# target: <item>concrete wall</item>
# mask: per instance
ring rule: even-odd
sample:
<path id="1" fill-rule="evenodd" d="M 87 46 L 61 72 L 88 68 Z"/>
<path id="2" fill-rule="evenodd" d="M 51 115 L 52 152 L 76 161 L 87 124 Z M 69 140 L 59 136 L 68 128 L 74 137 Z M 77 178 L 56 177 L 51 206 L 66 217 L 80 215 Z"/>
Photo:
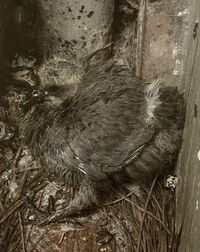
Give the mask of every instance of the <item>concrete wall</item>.
<path id="1" fill-rule="evenodd" d="M 41 13 L 43 21 L 43 35 L 44 47 L 47 57 L 56 54 L 65 54 L 65 58 L 70 52 L 80 56 L 86 55 L 106 45 L 111 41 L 112 31 L 112 26 L 114 7 L 114 0 L 103 0 L 99 1 L 89 0 L 70 0 L 66 1 L 60 0 L 55 1 L 51 0 L 44 1 L 42 0 L 38 0 L 41 9 Z"/>
<path id="2" fill-rule="evenodd" d="M 159 78 L 168 85 L 174 85 L 179 86 L 181 90 L 185 92 L 187 112 L 186 119 L 183 142 L 183 146 L 177 168 L 178 177 L 177 198 L 177 233 L 181 234 L 179 252 L 200 252 L 200 154 L 200 75 L 199 71 L 200 59 L 200 46 L 199 42 L 200 38 L 199 28 L 200 12 L 200 1 L 195 0 L 153 1 L 141 1 L 140 17 L 139 22 L 138 37 L 140 44 L 138 52 L 137 73 L 144 79 L 150 79 Z"/>

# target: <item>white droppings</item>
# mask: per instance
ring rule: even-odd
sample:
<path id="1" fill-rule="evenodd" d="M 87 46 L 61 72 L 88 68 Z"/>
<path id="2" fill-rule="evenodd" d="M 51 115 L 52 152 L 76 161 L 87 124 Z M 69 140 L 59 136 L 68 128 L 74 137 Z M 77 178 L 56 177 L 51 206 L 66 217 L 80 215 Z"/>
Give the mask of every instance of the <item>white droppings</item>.
<path id="1" fill-rule="evenodd" d="M 197 154 L 197 156 L 200 162 L 200 149 Z"/>
<path id="2" fill-rule="evenodd" d="M 18 191 L 19 187 L 17 183 L 15 183 L 17 182 L 13 180 L 12 182 L 11 180 L 10 187 L 9 198 L 16 198 Z"/>
<path id="3" fill-rule="evenodd" d="M 199 207 L 199 203 L 197 199 L 196 204 L 196 211 L 198 211 Z"/>
<path id="4" fill-rule="evenodd" d="M 28 163 L 29 162 L 31 161 L 31 156 L 27 155 L 24 156 L 20 159 L 18 163 L 18 167 L 21 168 L 25 167 Z"/>
<path id="5" fill-rule="evenodd" d="M 169 175 L 166 181 L 165 187 L 171 190 L 172 191 L 174 191 L 176 189 L 177 183 L 178 181 L 176 176 Z"/>
<path id="6" fill-rule="evenodd" d="M 85 31 L 89 30 L 88 29 L 87 26 L 84 26 L 83 29 Z"/>
<path id="7" fill-rule="evenodd" d="M 190 13 L 189 9 L 185 9 L 184 11 L 180 11 L 178 14 L 178 16 L 182 16 L 187 15 Z"/>
<path id="8" fill-rule="evenodd" d="M 87 240 L 87 238 L 86 237 L 82 237 L 82 239 L 85 243 Z"/>
<path id="9" fill-rule="evenodd" d="M 180 75 L 183 71 L 183 62 L 181 60 L 177 59 L 175 62 L 175 66 L 173 72 L 174 75 Z"/>
<path id="10" fill-rule="evenodd" d="M 107 248 L 101 248 L 100 251 L 102 252 L 107 251 Z"/>
<path id="11" fill-rule="evenodd" d="M 181 45 L 177 43 L 175 43 L 175 44 L 172 51 L 172 56 L 174 60 L 175 64 L 174 62 L 174 67 L 173 74 L 177 76 L 178 75 L 182 74 L 183 70 L 183 59 L 182 61 L 183 50 Z"/>
<path id="12" fill-rule="evenodd" d="M 182 49 L 181 45 L 180 45 L 177 43 L 176 42 L 173 48 L 172 55 L 174 59 L 179 55 L 182 53 Z"/>
<path id="13" fill-rule="evenodd" d="M 31 215 L 27 218 L 30 220 L 35 220 L 35 216 L 33 215 Z"/>

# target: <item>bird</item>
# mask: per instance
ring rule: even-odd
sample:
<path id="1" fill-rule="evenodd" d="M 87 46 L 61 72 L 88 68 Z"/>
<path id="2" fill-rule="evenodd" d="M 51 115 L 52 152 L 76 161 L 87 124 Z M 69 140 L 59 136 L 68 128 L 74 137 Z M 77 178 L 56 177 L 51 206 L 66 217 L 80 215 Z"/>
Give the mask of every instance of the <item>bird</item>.
<path id="1" fill-rule="evenodd" d="M 137 186 L 149 185 L 155 176 L 168 173 L 171 166 L 176 158 L 181 145 L 185 111 L 184 99 L 177 87 L 165 86 L 157 79 L 150 82 L 144 81 L 136 77 L 126 66 L 117 64 L 112 58 L 104 62 L 97 61 L 86 68 L 78 84 L 57 82 L 41 85 L 31 93 L 31 105 L 35 99 L 34 105 L 26 116 L 24 130 L 24 142 L 29 148 L 33 158 L 37 160 L 50 172 L 55 173 L 59 183 L 77 188 L 74 198 L 65 209 L 61 209 L 48 218 L 49 223 L 55 221 L 62 217 L 73 216 L 93 207 L 99 207 L 101 200 L 101 192 L 108 190 L 110 184 L 114 183 L 120 186 L 127 183 Z"/>

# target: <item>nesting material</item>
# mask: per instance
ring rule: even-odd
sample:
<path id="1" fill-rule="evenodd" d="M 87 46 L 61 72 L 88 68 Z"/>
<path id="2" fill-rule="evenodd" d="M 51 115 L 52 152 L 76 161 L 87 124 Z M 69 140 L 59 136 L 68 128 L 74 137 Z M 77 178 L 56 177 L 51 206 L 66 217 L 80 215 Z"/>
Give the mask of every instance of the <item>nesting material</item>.
<path id="1" fill-rule="evenodd" d="M 100 251 L 128 251 L 141 252 L 145 251 L 168 252 L 175 252 L 178 241 L 178 236 L 175 231 L 175 189 L 171 190 L 173 186 L 167 189 L 159 179 L 155 178 L 150 188 L 146 188 L 139 190 L 130 189 L 121 192 L 117 191 L 113 193 L 115 196 L 111 198 L 99 209 L 81 217 L 68 219 L 63 223 L 59 223 L 43 226 L 34 225 L 31 221 L 35 220 L 36 216 L 32 208 L 28 205 L 24 199 L 24 192 L 29 192 L 33 194 L 34 204 L 40 209 L 46 210 L 49 205 L 49 196 L 53 196 L 55 200 L 57 209 L 64 204 L 68 204 L 70 198 L 74 196 L 72 188 L 64 188 L 49 181 L 48 174 L 41 172 L 39 165 L 32 160 L 27 149 L 20 142 L 20 138 L 15 135 L 11 142 L 4 142 L 4 148 L 0 151 L 5 156 L 1 160 L 0 171 L 0 251 L 12 251 L 89 251 L 93 252 Z M 174 179 L 168 177 L 166 185 L 169 186 Z"/>
<path id="2" fill-rule="evenodd" d="M 20 170 L 20 177 L 16 166 L 11 168 L 13 174 L 17 175 L 18 191 L 14 198 L 8 198 L 6 192 L 13 190 L 9 175 L 5 180 L 5 174 L 8 171 L 1 171 L 1 190 L 0 231 L 1 235 L 0 240 L 0 245 L 1 251 L 89 251 L 93 252 L 98 251 L 133 251 L 137 252 L 150 251 L 166 252 L 171 251 L 176 251 L 177 240 L 178 236 L 175 232 L 175 192 L 167 189 L 155 178 L 150 188 L 143 189 L 136 193 L 130 192 L 116 192 L 116 197 L 102 207 L 96 212 L 90 213 L 86 216 L 70 219 L 63 223 L 59 223 L 43 226 L 32 225 L 30 221 L 35 218 L 33 209 L 26 205 L 23 196 L 23 191 L 28 189 L 35 193 L 35 204 L 41 209 L 45 209 L 50 195 L 53 195 L 59 204 L 64 202 L 63 193 L 66 197 L 70 197 L 70 188 L 66 188 L 64 191 L 55 185 L 47 182 L 46 175 L 40 172 L 35 166 L 35 170 Z"/>
<path id="3" fill-rule="evenodd" d="M 63 223 L 57 223 L 44 226 L 39 226 L 34 224 L 37 219 L 37 215 L 33 208 L 32 209 L 23 196 L 28 192 L 33 195 L 33 204 L 44 211 L 51 211 L 54 206 L 50 199 L 55 199 L 55 208 L 58 209 L 68 204 L 74 193 L 72 188 L 62 187 L 49 181 L 48 172 L 42 172 L 39 165 L 32 160 L 28 151 L 25 146 L 21 143 L 21 136 L 15 133 L 13 138 L 4 142 L 4 147 L 1 154 L 5 154 L 0 167 L 0 183 L 1 187 L 0 196 L 0 250 L 5 252 L 10 251 L 89 251 L 93 252 L 98 251 L 108 251 L 161 252 L 176 251 L 177 242 L 178 236 L 175 231 L 175 190 L 166 189 L 162 182 L 156 177 L 149 188 L 145 188 L 138 190 L 132 189 L 113 192 L 114 196 L 107 200 L 104 206 L 83 216 L 68 219 Z M 15 95 L 11 91 L 10 103 L 9 110 L 5 109 L 5 114 L 9 115 L 13 118 L 13 122 L 18 122 L 18 126 L 22 121 L 20 111 L 16 111 L 18 107 Z M 34 83 L 30 79 L 30 74 L 28 74 L 28 82 Z M 38 72 L 42 76 L 42 71 L 43 65 Z M 50 63 L 50 70 L 53 68 Z M 16 72 L 14 76 L 18 76 Z"/>

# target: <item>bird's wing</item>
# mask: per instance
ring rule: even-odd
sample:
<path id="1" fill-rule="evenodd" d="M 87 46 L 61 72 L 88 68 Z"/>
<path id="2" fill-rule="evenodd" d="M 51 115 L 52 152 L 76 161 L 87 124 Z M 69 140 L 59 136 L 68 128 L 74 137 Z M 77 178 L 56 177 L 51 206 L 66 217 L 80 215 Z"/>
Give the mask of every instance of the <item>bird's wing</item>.
<path id="1" fill-rule="evenodd" d="M 133 76 L 125 67 L 119 66 L 115 66 L 113 62 L 109 62 L 99 67 L 94 67 L 85 75 L 75 96 L 70 103 L 63 103 L 64 110 L 62 118 L 66 118 L 68 128 L 66 138 L 71 148 L 80 162 L 79 166 L 82 171 L 92 177 L 99 179 L 105 178 L 107 173 L 118 171 L 125 165 L 133 160 L 141 151 L 154 135 L 155 131 L 155 125 L 151 125 L 148 120 L 147 107 L 144 91 L 147 84 Z"/>
<path id="2" fill-rule="evenodd" d="M 78 135 L 70 145 L 71 149 L 73 149 L 75 154 L 77 158 L 80 162 L 78 167 L 76 167 L 86 174 L 97 180 L 106 178 L 106 174 L 121 171 L 125 166 L 134 161 L 134 160 L 152 139 L 156 133 L 156 129 L 146 128 L 144 127 L 128 136 L 121 136 L 116 134 L 110 137 L 109 136 L 105 137 L 105 135 L 90 136 L 90 137 L 83 133 Z"/>

